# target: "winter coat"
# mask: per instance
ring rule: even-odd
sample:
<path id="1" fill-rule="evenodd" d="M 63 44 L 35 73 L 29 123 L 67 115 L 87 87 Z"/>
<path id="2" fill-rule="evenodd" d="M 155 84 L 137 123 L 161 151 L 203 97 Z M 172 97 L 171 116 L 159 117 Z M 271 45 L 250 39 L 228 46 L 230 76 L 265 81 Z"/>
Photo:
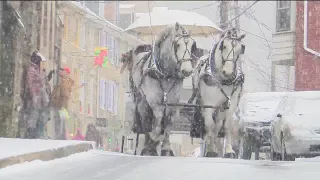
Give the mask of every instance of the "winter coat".
<path id="1" fill-rule="evenodd" d="M 99 132 L 94 125 L 90 124 L 91 125 L 88 125 L 85 139 L 87 140 L 85 141 L 92 141 L 96 142 L 96 147 L 102 147 L 103 145 L 102 141 L 102 137 L 101 137 Z"/>
<path id="2" fill-rule="evenodd" d="M 68 76 L 62 76 L 64 77 L 60 77 L 60 79 L 59 84 L 54 87 L 51 98 L 51 105 L 59 109 L 66 108 L 67 110 L 68 106 L 68 103 L 71 96 L 72 89 L 74 85 L 74 81 Z"/>
<path id="3" fill-rule="evenodd" d="M 46 76 L 44 72 L 40 71 L 40 67 L 36 64 L 30 62 L 29 66 L 27 67 L 26 82 L 26 88 L 28 103 L 28 107 L 31 108 L 41 108 L 45 107 L 49 104 L 50 90 L 50 85 L 46 78 Z"/>
<path id="4" fill-rule="evenodd" d="M 80 130 L 78 127 L 76 136 L 74 136 L 73 140 L 85 140 L 85 138 L 82 134 L 81 130 Z"/>

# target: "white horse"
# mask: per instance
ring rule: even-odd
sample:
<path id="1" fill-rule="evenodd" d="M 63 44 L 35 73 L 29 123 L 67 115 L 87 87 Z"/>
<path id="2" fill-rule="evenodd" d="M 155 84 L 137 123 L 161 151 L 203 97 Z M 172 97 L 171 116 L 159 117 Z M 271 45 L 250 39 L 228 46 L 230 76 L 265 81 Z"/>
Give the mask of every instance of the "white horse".
<path id="1" fill-rule="evenodd" d="M 235 29 L 231 29 L 224 32 L 221 36 L 219 41 L 215 44 L 207 57 L 202 56 L 198 65 L 198 69 L 193 77 L 193 94 L 188 103 L 193 103 L 195 96 L 197 99 L 197 104 L 202 105 L 208 105 L 215 108 L 198 108 L 198 118 L 196 115 L 195 120 L 200 121 L 198 124 L 203 127 L 202 131 L 206 146 L 206 157 L 217 157 L 218 153 L 217 144 L 219 144 L 218 137 L 226 137 L 225 157 L 234 157 L 235 153 L 232 147 L 233 115 L 236 109 L 241 93 L 244 80 L 244 76 L 240 69 L 237 67 L 239 56 L 244 53 L 245 47 L 241 42 L 245 35 L 238 36 Z"/>
<path id="2" fill-rule="evenodd" d="M 159 35 L 153 46 L 149 45 L 141 45 L 127 53 L 127 57 L 122 69 L 126 67 L 129 69 L 132 89 L 134 93 L 134 101 L 136 105 L 136 111 L 135 124 L 140 124 L 145 134 L 145 143 L 141 155 L 150 155 L 154 156 L 158 155 L 157 151 L 157 147 L 162 140 L 161 156 L 173 156 L 169 141 L 170 131 L 173 121 L 173 117 L 179 115 L 179 107 L 173 107 L 165 106 L 166 103 L 170 103 L 175 104 L 179 102 L 180 97 L 179 92 L 183 82 L 183 78 L 190 76 L 194 70 L 192 54 L 196 49 L 196 43 L 190 36 L 186 29 L 185 29 L 177 23 L 173 26 L 170 26 L 164 29 Z"/>

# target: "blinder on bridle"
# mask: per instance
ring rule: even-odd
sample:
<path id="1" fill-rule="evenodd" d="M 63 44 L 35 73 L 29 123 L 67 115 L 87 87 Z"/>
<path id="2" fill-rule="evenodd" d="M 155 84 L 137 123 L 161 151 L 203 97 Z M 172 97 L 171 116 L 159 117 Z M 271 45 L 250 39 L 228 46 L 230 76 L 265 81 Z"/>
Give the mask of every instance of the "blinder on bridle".
<path id="1" fill-rule="evenodd" d="M 224 45 L 224 40 L 227 38 L 228 38 L 232 40 L 232 49 L 228 54 L 228 58 L 229 56 L 233 51 L 234 54 L 234 48 L 236 45 L 236 41 L 239 41 L 238 38 L 234 37 L 225 37 L 225 39 L 224 37 L 220 44 L 219 50 L 222 52 L 226 47 Z M 242 42 L 241 45 L 241 49 L 240 54 L 244 54 L 245 50 L 245 46 Z M 227 60 L 222 57 L 222 61 L 224 61 L 221 63 L 225 64 L 226 61 L 233 61 L 235 63 L 238 59 L 239 55 L 236 60 Z M 230 35 L 230 33 L 227 34 Z"/>
<path id="2" fill-rule="evenodd" d="M 196 50 L 197 49 L 196 42 L 193 38 L 190 37 L 190 35 L 185 29 L 181 28 L 182 32 L 183 33 L 175 36 L 177 37 L 174 37 L 179 39 L 173 41 L 173 46 L 176 58 L 179 62 L 179 63 L 181 62 L 190 61 L 191 59 L 183 59 L 179 61 L 178 57 L 177 56 L 177 48 L 179 48 L 179 47 L 178 41 L 182 38 L 183 38 L 184 42 L 187 48 L 187 45 L 190 39 L 194 42 L 193 43 L 191 49 L 191 53 L 186 47 L 183 57 L 184 58 L 185 54 L 188 53 L 189 53 L 190 57 L 192 57 L 192 55 Z"/>

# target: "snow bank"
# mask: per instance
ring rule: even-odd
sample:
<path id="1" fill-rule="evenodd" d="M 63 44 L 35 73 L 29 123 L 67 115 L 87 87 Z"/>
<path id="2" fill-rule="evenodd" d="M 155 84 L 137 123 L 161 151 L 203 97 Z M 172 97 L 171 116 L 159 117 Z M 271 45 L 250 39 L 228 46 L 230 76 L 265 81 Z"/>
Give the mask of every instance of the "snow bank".
<path id="1" fill-rule="evenodd" d="M 57 163 L 66 162 L 71 162 L 76 160 L 79 161 L 84 160 L 90 158 L 95 155 L 92 152 L 96 151 L 94 150 L 89 150 L 91 151 L 79 153 L 68 156 L 64 158 L 56 159 L 49 162 L 51 163 L 45 162 L 47 161 L 35 160 L 30 162 L 26 162 L 19 164 L 17 164 L 3 168 L 1 169 L 0 174 L 1 175 L 8 173 L 18 173 L 21 171 L 33 170 L 39 168 L 40 168 L 46 165 L 47 166 L 52 165 L 53 168 Z"/>
<path id="2" fill-rule="evenodd" d="M 94 142 L 84 141 L 77 141 L 57 140 L 49 140 L 31 139 L 33 140 L 27 139 L 20 139 L 4 138 L 0 138 L 0 159 L 2 159 L 14 156 L 26 154 L 36 152 L 48 150 L 52 149 L 56 149 L 72 145 L 87 143 L 92 144 L 94 148 L 95 147 L 95 143 Z"/>

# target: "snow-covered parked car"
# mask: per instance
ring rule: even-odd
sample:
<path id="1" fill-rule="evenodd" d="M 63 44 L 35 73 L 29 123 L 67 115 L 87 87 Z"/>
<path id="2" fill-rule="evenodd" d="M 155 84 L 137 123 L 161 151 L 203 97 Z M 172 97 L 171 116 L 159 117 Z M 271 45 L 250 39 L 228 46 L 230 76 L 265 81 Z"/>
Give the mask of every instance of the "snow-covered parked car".
<path id="1" fill-rule="evenodd" d="M 320 155 L 320 109 L 319 111 L 320 103 L 320 91 L 305 91 L 301 92 L 289 92 L 285 98 L 285 102 L 283 107 L 281 108 L 281 112 L 276 116 L 271 126 L 271 130 L 272 134 L 271 139 L 271 159 L 274 160 L 293 161 L 297 157 L 312 157 Z"/>
<path id="2" fill-rule="evenodd" d="M 285 94 L 284 92 L 260 92 L 256 93 L 247 93 L 241 98 L 239 103 L 237 112 L 235 117 L 239 120 L 239 153 L 238 158 L 243 159 L 251 159 L 252 153 L 255 152 L 255 159 L 259 161 L 259 152 L 270 152 L 270 139 L 271 133 L 270 131 L 271 121 L 277 113 L 277 109 L 281 101 Z"/>

